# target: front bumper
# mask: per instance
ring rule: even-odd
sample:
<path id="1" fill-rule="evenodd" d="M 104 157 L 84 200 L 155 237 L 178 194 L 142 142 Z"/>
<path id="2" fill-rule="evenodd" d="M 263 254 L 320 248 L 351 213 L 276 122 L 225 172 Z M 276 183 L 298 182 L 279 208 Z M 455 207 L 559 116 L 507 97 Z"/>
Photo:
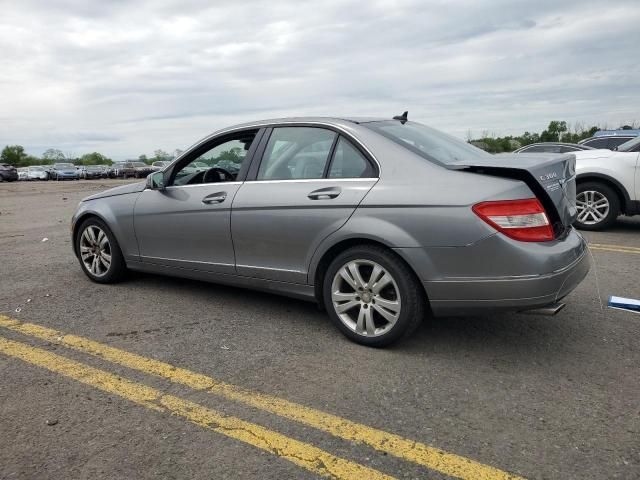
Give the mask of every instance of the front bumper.
<path id="1" fill-rule="evenodd" d="M 5 181 L 17 181 L 19 178 L 18 173 L 15 171 L 2 171 L 1 173 L 0 171 L 0 176 L 2 176 Z"/>
<path id="2" fill-rule="evenodd" d="M 587 274 L 590 268 L 590 262 L 586 241 L 573 228 L 566 238 L 551 245 L 515 243 L 501 235 L 475 246 L 463 247 L 439 253 L 446 259 L 432 257 L 430 267 L 446 273 L 438 278 L 437 274 L 427 280 L 422 276 L 424 287 L 427 293 L 432 311 L 437 316 L 476 315 L 497 311 L 521 311 L 543 307 L 557 302 L 574 290 Z M 492 267 L 498 275 L 471 275 L 471 272 L 490 272 Z M 453 265 L 447 273 L 447 257 Z M 457 253 L 458 259 L 452 260 Z"/>

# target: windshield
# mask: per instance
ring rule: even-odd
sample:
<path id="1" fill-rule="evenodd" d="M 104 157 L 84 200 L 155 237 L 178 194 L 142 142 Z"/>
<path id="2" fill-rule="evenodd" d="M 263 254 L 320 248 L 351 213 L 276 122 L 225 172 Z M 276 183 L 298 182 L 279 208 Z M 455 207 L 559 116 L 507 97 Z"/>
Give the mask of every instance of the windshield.
<path id="1" fill-rule="evenodd" d="M 141 162 L 133 162 L 130 164 L 134 167 L 146 167 L 147 165 L 145 163 Z"/>
<path id="2" fill-rule="evenodd" d="M 635 147 L 640 144 L 640 136 L 637 137 L 632 139 L 618 146 L 617 151 L 633 151 L 634 147 Z"/>
<path id="3" fill-rule="evenodd" d="M 74 165 L 70 163 L 58 163 L 54 165 L 54 168 L 74 168 Z"/>
<path id="4" fill-rule="evenodd" d="M 398 121 L 380 121 L 362 124 L 368 128 L 386 137 L 428 160 L 441 165 L 448 165 L 462 160 L 477 159 L 484 159 L 492 156 L 482 150 L 456 138 L 421 124 L 413 122 L 402 123 Z"/>
<path id="5" fill-rule="evenodd" d="M 30 167 L 30 170 L 35 171 L 44 171 L 44 168 L 39 166 L 34 166 L 36 167 Z"/>

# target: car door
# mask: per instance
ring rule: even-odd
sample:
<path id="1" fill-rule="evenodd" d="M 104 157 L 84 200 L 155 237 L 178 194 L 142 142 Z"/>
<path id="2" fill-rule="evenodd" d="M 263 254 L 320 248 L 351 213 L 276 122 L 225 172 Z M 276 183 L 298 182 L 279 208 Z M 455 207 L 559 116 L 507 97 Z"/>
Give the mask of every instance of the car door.
<path id="1" fill-rule="evenodd" d="M 233 202 L 231 224 L 238 274 L 251 277 L 297 283 L 307 283 L 307 270 L 313 253 L 322 240 L 342 226 L 378 179 L 376 165 L 347 138 L 330 129 L 313 126 L 283 126 L 267 131 L 262 141 L 260 160 L 256 159 L 247 180 L 239 189 Z"/>
<path id="2" fill-rule="evenodd" d="M 235 260 L 230 228 L 230 211 L 233 198 L 241 184 L 255 147 L 254 142 L 259 130 L 254 129 L 237 132 L 204 143 L 185 155 L 175 164 L 164 171 L 166 187 L 162 189 L 144 189 L 134 206 L 134 225 L 142 262 L 218 273 L 235 273 Z M 220 161 L 230 161 L 238 167 L 235 173 L 217 166 Z M 193 169 L 193 162 L 204 162 L 210 169 Z"/>

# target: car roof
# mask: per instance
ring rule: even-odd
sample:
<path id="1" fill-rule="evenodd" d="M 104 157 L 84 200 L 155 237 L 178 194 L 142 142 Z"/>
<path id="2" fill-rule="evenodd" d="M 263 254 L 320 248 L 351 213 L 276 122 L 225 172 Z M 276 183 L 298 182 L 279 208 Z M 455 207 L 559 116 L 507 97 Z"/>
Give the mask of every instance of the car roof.
<path id="1" fill-rule="evenodd" d="M 260 120 L 238 124 L 219 130 L 218 131 L 234 130 L 243 128 L 258 127 L 273 125 L 296 123 L 319 123 L 337 126 L 347 126 L 350 124 L 358 124 L 378 121 L 391 120 L 393 118 L 371 117 L 334 117 L 312 116 L 301 116 L 299 117 L 287 117 L 267 119 Z"/>
<path id="2" fill-rule="evenodd" d="M 625 136 L 634 137 L 640 135 L 640 129 L 620 129 L 618 130 L 601 130 L 594 133 L 593 137 L 601 137 L 620 136 L 627 137 Z"/>
<path id="3" fill-rule="evenodd" d="M 620 138 L 627 138 L 631 139 L 632 138 L 636 138 L 638 135 L 629 134 L 631 135 L 625 135 L 619 134 L 621 135 L 602 135 L 589 137 L 579 141 L 582 142 L 598 139 Z"/>
<path id="4" fill-rule="evenodd" d="M 522 148 L 535 145 L 552 145 L 569 146 L 582 148 L 588 147 L 582 145 L 572 143 L 564 142 L 534 142 L 536 143 L 529 144 L 522 147 Z"/>

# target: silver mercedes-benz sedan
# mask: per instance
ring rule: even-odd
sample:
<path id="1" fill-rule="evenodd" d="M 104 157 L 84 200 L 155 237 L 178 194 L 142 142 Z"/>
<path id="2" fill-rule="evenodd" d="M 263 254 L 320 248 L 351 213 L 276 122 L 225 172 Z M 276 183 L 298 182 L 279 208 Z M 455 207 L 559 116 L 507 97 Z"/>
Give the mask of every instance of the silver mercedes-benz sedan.
<path id="1" fill-rule="evenodd" d="M 163 274 L 271 291 L 318 302 L 347 337 L 364 345 L 383 346 L 409 334 L 425 315 L 478 315 L 497 310 L 556 312 L 564 305 L 559 301 L 574 289 L 590 270 L 585 241 L 571 226 L 575 218 L 575 158 L 571 155 L 493 156 L 465 143 L 400 115 L 394 119 L 292 118 L 253 122 L 221 130 L 195 144 L 163 170 L 150 175 L 145 181 L 117 187 L 82 200 L 72 220 L 73 249 L 88 278 L 105 284 L 122 279 L 128 269 Z"/>

